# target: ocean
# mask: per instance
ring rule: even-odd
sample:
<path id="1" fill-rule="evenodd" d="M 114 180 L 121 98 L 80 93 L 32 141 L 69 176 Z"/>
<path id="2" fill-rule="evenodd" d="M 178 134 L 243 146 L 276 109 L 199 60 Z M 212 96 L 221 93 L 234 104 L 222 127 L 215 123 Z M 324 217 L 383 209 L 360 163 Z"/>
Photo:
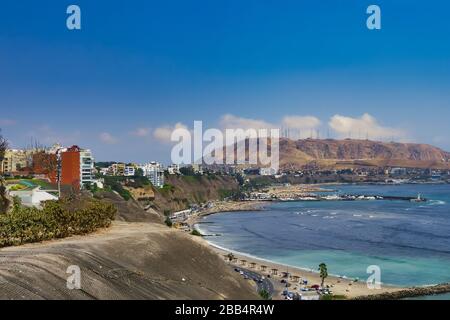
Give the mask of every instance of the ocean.
<path id="1" fill-rule="evenodd" d="M 330 274 L 364 280 L 368 278 L 367 267 L 375 265 L 381 268 L 381 282 L 400 286 L 427 285 L 450 282 L 450 185 L 436 184 L 403 185 L 338 185 L 325 187 L 335 189 L 338 194 L 353 194 L 405 196 L 416 196 L 419 192 L 428 202 L 390 201 L 380 200 L 358 201 L 282 202 L 268 203 L 264 211 L 223 213 L 205 217 L 198 226 L 204 234 L 219 234 L 205 238 L 210 242 L 221 247 L 280 263 L 308 269 L 316 270 L 320 263 L 326 263 Z"/>

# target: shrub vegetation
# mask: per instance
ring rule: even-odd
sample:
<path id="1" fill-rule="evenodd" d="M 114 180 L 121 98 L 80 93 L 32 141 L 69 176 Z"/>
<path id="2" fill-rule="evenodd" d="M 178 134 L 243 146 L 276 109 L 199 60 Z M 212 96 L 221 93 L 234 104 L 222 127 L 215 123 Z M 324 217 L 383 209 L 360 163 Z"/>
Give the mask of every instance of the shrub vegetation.
<path id="1" fill-rule="evenodd" d="M 99 228 L 108 227 L 115 216 L 117 209 L 113 204 L 103 202 L 96 199 L 65 199 L 57 201 L 47 201 L 42 209 L 25 207 L 21 206 L 19 202 L 15 200 L 13 207 L 8 213 L 0 216 L 0 247 L 10 246 L 59 238 L 89 233 L 94 231 Z"/>

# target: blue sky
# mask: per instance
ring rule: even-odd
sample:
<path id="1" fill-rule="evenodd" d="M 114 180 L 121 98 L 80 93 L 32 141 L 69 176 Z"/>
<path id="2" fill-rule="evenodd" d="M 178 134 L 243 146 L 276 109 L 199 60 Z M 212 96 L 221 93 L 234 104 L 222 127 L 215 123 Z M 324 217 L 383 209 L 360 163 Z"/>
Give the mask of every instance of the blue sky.
<path id="1" fill-rule="evenodd" d="M 304 116 L 311 116 L 320 121 L 313 129 L 334 137 L 365 137 L 367 132 L 375 139 L 431 143 L 450 151 L 450 30 L 448 1 L 400 1 L 329 0 L 257 1 L 244 0 L 152 1 L 5 1 L 0 4 L 0 127 L 15 147 L 25 146 L 32 137 L 46 144 L 59 141 L 64 144 L 76 144 L 93 149 L 98 160 L 144 161 L 153 159 L 168 161 L 170 146 L 164 140 L 164 133 L 178 123 L 190 127 L 194 120 L 203 120 L 209 128 L 256 122 L 277 126 Z M 79 4 L 82 14 L 82 31 L 69 31 L 66 27 L 66 7 L 71 4 Z M 366 8 L 371 4 L 380 5 L 382 15 L 382 30 L 371 31 L 366 28 Z"/>

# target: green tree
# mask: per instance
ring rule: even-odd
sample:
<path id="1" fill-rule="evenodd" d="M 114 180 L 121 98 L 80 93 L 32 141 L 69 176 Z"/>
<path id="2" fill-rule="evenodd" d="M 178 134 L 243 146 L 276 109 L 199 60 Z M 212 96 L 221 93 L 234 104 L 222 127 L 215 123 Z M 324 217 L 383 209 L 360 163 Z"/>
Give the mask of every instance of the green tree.
<path id="1" fill-rule="evenodd" d="M 325 263 L 321 263 L 319 266 L 320 277 L 322 281 L 321 282 L 321 286 L 323 289 L 324 285 L 324 282 L 325 280 L 328 276 L 328 272 L 327 267 Z"/>
<path id="2" fill-rule="evenodd" d="M 259 291 L 259 294 L 262 299 L 266 300 L 270 300 L 271 297 L 270 296 L 269 292 L 267 290 L 263 289 Z"/>
<path id="3" fill-rule="evenodd" d="M 168 217 L 166 217 L 165 222 L 165 223 L 168 227 L 172 227 L 173 224 L 171 219 Z"/>
<path id="4" fill-rule="evenodd" d="M 229 253 L 227 256 L 229 262 L 232 262 L 235 258 L 234 254 L 233 253 Z"/>
<path id="5" fill-rule="evenodd" d="M 182 175 L 189 176 L 194 176 L 195 174 L 195 173 L 192 167 L 190 166 L 185 166 L 187 167 L 182 167 L 180 168 L 180 172 Z"/>
<path id="6" fill-rule="evenodd" d="M 143 177 L 144 176 L 144 172 L 142 168 L 137 168 L 135 172 L 135 175 L 139 177 Z"/>
<path id="7" fill-rule="evenodd" d="M 203 236 L 198 230 L 194 229 L 193 231 L 192 229 L 191 235 L 198 236 Z"/>

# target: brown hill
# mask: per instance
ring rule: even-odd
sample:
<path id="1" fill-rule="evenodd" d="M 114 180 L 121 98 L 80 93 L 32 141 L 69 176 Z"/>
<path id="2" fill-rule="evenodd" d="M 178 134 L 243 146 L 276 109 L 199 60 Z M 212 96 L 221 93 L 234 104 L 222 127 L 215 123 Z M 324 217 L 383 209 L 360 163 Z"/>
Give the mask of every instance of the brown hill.
<path id="1" fill-rule="evenodd" d="M 381 167 L 394 166 L 424 168 L 450 168 L 450 153 L 444 151 L 436 147 L 425 144 L 401 143 L 390 143 L 366 140 L 358 140 L 348 139 L 344 140 L 324 139 L 318 139 L 292 140 L 284 138 L 280 140 L 280 164 L 282 168 L 301 168 L 305 166 L 314 164 L 320 167 L 333 168 L 338 168 L 364 166 L 376 166 Z"/>

